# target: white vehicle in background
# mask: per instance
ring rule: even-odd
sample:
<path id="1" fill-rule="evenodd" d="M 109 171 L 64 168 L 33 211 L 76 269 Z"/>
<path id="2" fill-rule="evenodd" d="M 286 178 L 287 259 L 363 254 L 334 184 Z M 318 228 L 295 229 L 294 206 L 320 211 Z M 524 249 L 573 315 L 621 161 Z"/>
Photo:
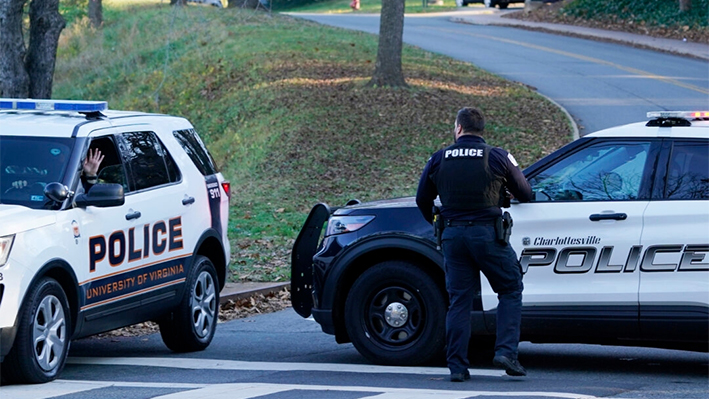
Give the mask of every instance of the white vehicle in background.
<path id="1" fill-rule="evenodd" d="M 180 352 L 202 350 L 211 343 L 218 320 L 219 292 L 224 285 L 230 254 L 227 229 L 230 186 L 218 170 L 192 125 L 185 118 L 135 112 L 108 111 L 106 102 L 0 99 L 0 357 L 3 383 L 39 383 L 55 379 L 64 366 L 71 340 L 148 320 L 158 321 L 163 340 L 170 349 Z M 104 155 L 96 177 L 82 177 L 83 163 L 90 148 Z"/>
<path id="2" fill-rule="evenodd" d="M 204 4 L 210 5 L 219 8 L 223 8 L 223 4 L 221 0 L 187 0 L 190 2 Z"/>

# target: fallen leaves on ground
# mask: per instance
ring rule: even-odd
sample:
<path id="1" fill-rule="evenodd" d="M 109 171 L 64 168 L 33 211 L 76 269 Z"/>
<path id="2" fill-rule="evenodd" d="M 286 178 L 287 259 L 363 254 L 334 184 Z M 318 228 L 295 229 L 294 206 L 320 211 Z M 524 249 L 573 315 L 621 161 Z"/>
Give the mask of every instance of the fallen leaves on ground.
<path id="1" fill-rule="evenodd" d="M 692 29 L 688 26 L 650 26 L 643 23 L 636 23 L 611 16 L 607 19 L 601 20 L 593 20 L 564 15 L 561 11 L 567 2 L 565 1 L 550 3 L 545 3 L 537 9 L 508 13 L 504 17 L 535 22 L 542 22 L 563 24 L 581 26 L 592 28 L 623 32 L 638 34 L 661 38 L 681 40 L 685 39 L 691 42 L 709 44 L 709 29 Z"/>

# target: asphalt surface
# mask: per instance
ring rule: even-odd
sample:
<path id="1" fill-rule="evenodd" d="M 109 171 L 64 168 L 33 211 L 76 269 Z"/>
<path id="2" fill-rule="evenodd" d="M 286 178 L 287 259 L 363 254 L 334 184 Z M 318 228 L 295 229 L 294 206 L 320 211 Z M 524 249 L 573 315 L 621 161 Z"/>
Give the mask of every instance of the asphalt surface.
<path id="1" fill-rule="evenodd" d="M 359 399 L 364 397 L 417 399 L 508 398 L 522 399 L 543 398 L 705 399 L 707 392 L 707 354 L 646 348 L 606 347 L 595 345 L 558 345 L 521 343 L 520 359 L 530 372 L 530 377 L 516 378 L 505 376 L 503 371 L 492 368 L 489 357 L 477 356 L 471 359 L 471 382 L 450 384 L 444 360 L 417 367 L 376 366 L 371 364 L 349 344 L 337 344 L 332 336 L 323 333 L 314 321 L 303 318 L 288 310 L 220 323 L 211 346 L 204 351 L 182 354 L 170 352 L 163 344 L 159 334 L 137 337 L 118 337 L 110 339 L 87 339 L 74 342 L 68 363 L 59 381 L 48 384 L 12 387 L 0 394 L 0 398 L 27 399 L 111 399 L 160 397 L 164 399 L 238 399 L 255 398 Z M 257 386 L 263 389 L 258 395 L 249 390 Z"/>

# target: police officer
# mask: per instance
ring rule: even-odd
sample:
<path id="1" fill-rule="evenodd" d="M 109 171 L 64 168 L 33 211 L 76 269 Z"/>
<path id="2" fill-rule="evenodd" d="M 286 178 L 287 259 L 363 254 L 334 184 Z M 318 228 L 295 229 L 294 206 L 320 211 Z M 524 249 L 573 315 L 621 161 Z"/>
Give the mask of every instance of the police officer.
<path id="1" fill-rule="evenodd" d="M 474 294 L 473 281 L 478 270 L 482 271 L 498 296 L 497 321 L 497 335 L 493 364 L 506 370 L 507 375 L 524 376 L 526 371 L 517 360 L 518 346 L 520 335 L 522 293 L 523 289 L 521 267 L 514 251 L 509 244 L 499 239 L 495 226 L 502 214 L 501 197 L 506 189 L 522 202 L 528 202 L 532 197 L 531 187 L 520 170 L 513 156 L 502 149 L 487 145 L 482 137 L 485 123 L 483 115 L 478 109 L 466 107 L 458 112 L 454 129 L 455 144 L 433 154 L 427 163 L 421 176 L 416 199 L 420 211 L 430 223 L 433 219 L 432 211 L 435 198 L 439 195 L 442 204 L 441 213 L 445 226 L 442 235 L 442 250 L 444 257 L 446 284 L 450 301 L 446 322 L 447 359 L 452 381 L 459 382 L 470 378 L 467 353 L 471 330 L 471 312 Z"/>

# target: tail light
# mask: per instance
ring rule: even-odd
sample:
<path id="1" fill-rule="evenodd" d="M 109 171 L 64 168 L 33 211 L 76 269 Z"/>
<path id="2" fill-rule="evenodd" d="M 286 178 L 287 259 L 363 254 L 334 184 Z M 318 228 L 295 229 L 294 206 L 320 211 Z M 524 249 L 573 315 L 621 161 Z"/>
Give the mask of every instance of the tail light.
<path id="1" fill-rule="evenodd" d="M 221 184 L 223 189 L 227 195 L 227 198 L 230 198 L 230 182 L 225 180 Z"/>

